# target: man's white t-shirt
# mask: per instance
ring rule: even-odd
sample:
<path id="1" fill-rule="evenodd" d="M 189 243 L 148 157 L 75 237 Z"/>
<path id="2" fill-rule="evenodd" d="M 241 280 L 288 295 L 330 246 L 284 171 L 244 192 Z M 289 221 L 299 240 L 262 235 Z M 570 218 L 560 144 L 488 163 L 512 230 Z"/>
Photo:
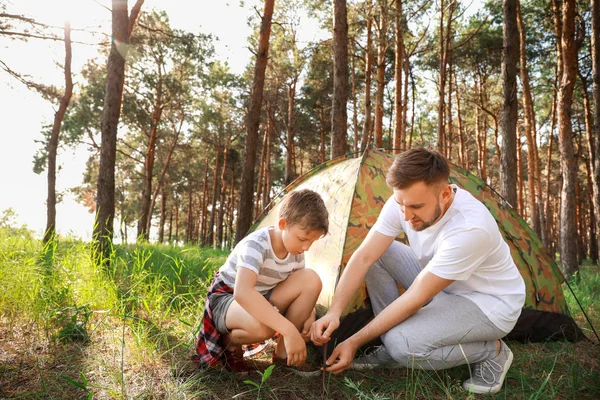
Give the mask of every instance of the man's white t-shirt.
<path id="1" fill-rule="evenodd" d="M 447 293 L 463 296 L 473 301 L 498 328 L 507 333 L 512 330 L 521 312 L 525 298 L 525 284 L 511 256 L 509 247 L 503 239 L 496 222 L 487 208 L 467 191 L 452 185 L 455 192 L 455 198 L 446 212 L 438 222 L 422 231 L 414 231 L 405 220 L 404 215 L 394 198 L 390 197 L 384 206 L 373 229 L 382 234 L 395 237 L 402 232 L 406 232 L 411 248 L 424 271 L 428 271 L 439 277 L 455 281 L 443 290 Z"/>

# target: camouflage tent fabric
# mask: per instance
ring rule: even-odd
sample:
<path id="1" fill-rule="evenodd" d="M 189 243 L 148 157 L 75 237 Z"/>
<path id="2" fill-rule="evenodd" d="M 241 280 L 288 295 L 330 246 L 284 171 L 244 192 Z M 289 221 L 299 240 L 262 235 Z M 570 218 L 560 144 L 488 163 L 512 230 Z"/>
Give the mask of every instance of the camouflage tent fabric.
<path id="1" fill-rule="evenodd" d="M 381 209 L 392 192 L 385 182 L 386 173 L 395 157 L 381 151 L 369 149 L 357 158 L 343 157 L 332 160 L 315 168 L 293 182 L 265 210 L 252 229 L 276 224 L 280 201 L 286 193 L 298 189 L 309 188 L 321 194 L 330 212 L 330 233 L 324 238 L 316 242 L 306 254 L 306 265 L 318 273 L 323 283 L 323 289 L 317 304 L 327 309 L 330 304 L 338 281 L 350 257 L 358 247 L 376 221 Z M 470 192 L 490 210 L 511 250 L 512 256 L 526 283 L 527 296 L 522 315 L 512 334 L 513 339 L 536 341 L 550 339 L 564 339 L 575 340 L 584 336 L 569 315 L 561 285 L 564 277 L 554 260 L 549 255 L 539 239 L 520 216 L 479 178 L 465 170 L 453 165 L 449 181 Z M 354 296 L 343 314 L 348 319 L 357 318 L 366 319 L 364 310 L 370 308 L 367 291 L 363 286 Z M 402 234 L 396 239 L 410 245 Z M 356 320 L 349 325 L 356 327 Z"/>

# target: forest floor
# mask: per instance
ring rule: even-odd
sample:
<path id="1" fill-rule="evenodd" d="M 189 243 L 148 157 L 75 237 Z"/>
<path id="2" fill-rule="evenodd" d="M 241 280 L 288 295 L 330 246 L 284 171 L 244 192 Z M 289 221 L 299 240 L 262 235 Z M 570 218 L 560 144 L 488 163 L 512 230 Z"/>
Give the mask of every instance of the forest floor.
<path id="1" fill-rule="evenodd" d="M 44 249 L 38 241 L 26 235 L 0 232 L 0 399 L 346 399 L 465 399 L 480 398 L 461 390 L 461 382 L 470 375 L 466 366 L 436 372 L 407 369 L 380 369 L 369 371 L 349 371 L 339 375 L 324 374 L 311 378 L 304 378 L 278 366 L 269 370 L 270 356 L 266 350 L 250 360 L 256 371 L 243 377 L 218 369 L 198 370 L 191 360 L 194 349 L 194 339 L 203 309 L 203 300 L 213 272 L 224 260 L 228 253 L 195 247 L 139 246 L 117 246 L 111 267 L 105 269 L 94 266 L 88 244 L 63 239 L 53 247 Z M 564 285 L 565 296 L 575 319 L 589 340 L 577 342 L 508 343 L 516 356 L 500 394 L 484 397 L 492 399 L 600 399 L 600 345 L 569 289 Z M 579 277 L 571 280 L 570 284 L 597 331 L 600 326 L 600 266 L 588 264 L 582 266 Z"/>

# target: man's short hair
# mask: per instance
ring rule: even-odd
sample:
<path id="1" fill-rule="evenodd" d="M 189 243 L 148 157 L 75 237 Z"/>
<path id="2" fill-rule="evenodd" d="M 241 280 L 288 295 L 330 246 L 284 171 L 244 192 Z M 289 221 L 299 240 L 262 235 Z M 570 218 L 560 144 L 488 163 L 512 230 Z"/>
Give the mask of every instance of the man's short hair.
<path id="1" fill-rule="evenodd" d="M 324 235 L 328 233 L 329 220 L 328 219 L 328 212 L 324 202 L 319 194 L 308 189 L 294 191 L 290 193 L 283 199 L 279 213 L 279 218 L 285 218 L 290 225 L 298 225 L 303 229 L 311 231 L 321 231 Z"/>
<path id="2" fill-rule="evenodd" d="M 428 186 L 442 183 L 447 184 L 450 172 L 450 167 L 445 157 L 436 151 L 424 148 L 414 148 L 397 155 L 387 174 L 386 181 L 389 186 L 394 189 L 404 189 L 409 187 L 418 182 L 422 181 Z"/>

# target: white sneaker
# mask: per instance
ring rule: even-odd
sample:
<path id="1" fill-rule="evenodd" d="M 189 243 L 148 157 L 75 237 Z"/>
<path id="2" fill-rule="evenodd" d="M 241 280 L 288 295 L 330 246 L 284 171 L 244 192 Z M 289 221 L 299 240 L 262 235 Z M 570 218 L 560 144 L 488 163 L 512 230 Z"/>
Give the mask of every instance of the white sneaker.
<path id="1" fill-rule="evenodd" d="M 479 363 L 474 366 L 473 376 L 465 381 L 462 385 L 464 389 L 477 394 L 493 394 L 499 392 L 503 384 L 506 375 L 513 361 L 513 353 L 503 341 L 501 341 L 501 348 L 499 354 L 493 358 Z"/>
<path id="2" fill-rule="evenodd" d="M 395 362 L 391 355 L 388 352 L 384 345 L 380 345 L 375 348 L 375 350 L 352 361 L 351 365 L 351 369 L 358 370 L 363 370 L 372 369 L 376 367 L 383 366 L 390 368 L 398 368 L 402 366 Z"/>

